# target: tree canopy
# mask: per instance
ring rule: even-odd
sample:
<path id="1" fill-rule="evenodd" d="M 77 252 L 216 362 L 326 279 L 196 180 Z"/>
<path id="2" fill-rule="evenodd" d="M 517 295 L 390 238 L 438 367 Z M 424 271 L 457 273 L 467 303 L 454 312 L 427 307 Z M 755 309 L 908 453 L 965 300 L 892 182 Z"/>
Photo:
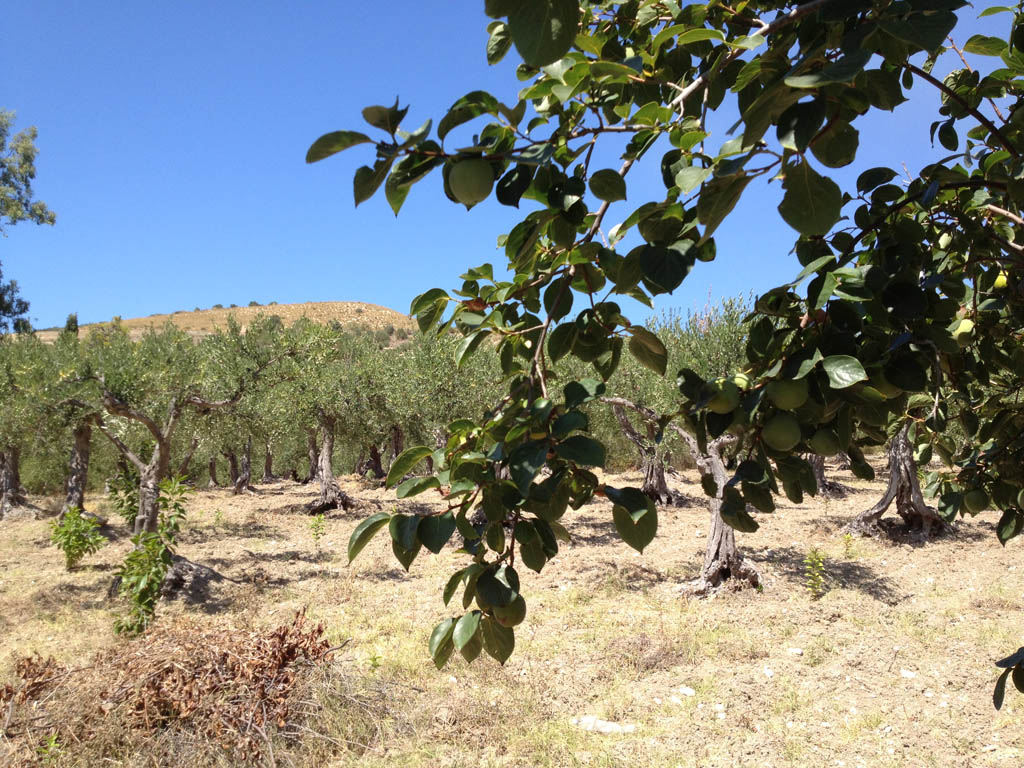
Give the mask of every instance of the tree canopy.
<path id="1" fill-rule="evenodd" d="M 1006 36 L 956 39 L 961 0 L 682 3 L 671 0 L 487 0 L 487 63 L 494 64 L 515 49 L 522 88 L 514 105 L 481 90 L 462 95 L 440 119 L 406 129 L 407 106 L 367 106 L 362 116 L 376 133 L 345 129 L 323 135 L 308 148 L 308 163 L 366 144 L 373 157 L 355 171 L 353 189 L 357 206 L 380 190 L 397 215 L 412 186 L 439 169 L 444 195 L 468 208 L 489 197 L 520 210 L 521 220 L 499 239 L 507 263 L 472 266 L 453 290 L 435 287 L 417 296 L 410 307 L 424 332 L 461 334 L 460 361 L 487 343 L 497 348 L 507 391 L 482 417 L 452 422 L 444 449 L 412 448 L 397 459 L 387 480 L 404 496 L 438 487 L 450 503 L 445 513 L 421 518 L 379 512 L 355 530 L 348 551 L 353 558 L 373 533 L 387 525 L 397 557 L 407 569 L 422 548 L 436 552 L 458 530 L 468 562 L 444 587 L 445 602 L 462 607 L 435 627 L 429 649 L 439 667 L 457 649 L 470 661 L 483 650 L 503 662 L 511 654 L 520 598 L 517 565 L 539 570 L 557 553 L 563 512 L 599 494 L 613 501 L 615 526 L 626 543 L 642 551 L 657 532 L 657 508 L 636 489 L 610 487 L 593 470 L 605 462 L 604 446 L 587 433 L 586 404 L 600 397 L 625 352 L 660 375 L 667 375 L 667 347 L 654 331 L 625 316 L 624 296 L 645 304 L 700 276 L 700 263 L 716 259 L 715 231 L 744 224 L 731 214 L 755 185 L 780 183 L 779 217 L 794 230 L 794 250 L 804 268 L 756 300 L 740 377 L 710 379 L 690 365 L 677 372 L 678 399 L 661 416 L 661 428 L 677 423 L 702 448 L 731 429 L 736 436 L 737 467 L 722 489 L 706 482 L 706 491 L 722 494 L 721 517 L 739 531 L 754 531 L 780 492 L 795 500 L 816 490 L 803 453 L 826 440 L 847 453 L 858 476 L 873 476 L 861 448 L 883 442 L 910 418 L 918 446 L 929 446 L 946 464 L 933 484 L 946 519 L 993 505 L 1001 511 L 997 535 L 1004 542 L 1024 530 L 1024 415 L 1019 402 L 1024 376 L 1022 262 L 1024 18 L 1005 7 L 984 10 L 1005 19 Z M 936 142 L 933 161 L 916 170 L 858 166 L 859 124 L 866 114 L 892 111 L 915 87 L 937 91 L 942 98 L 936 114 L 920 120 L 921 140 Z M 632 184 L 630 170 L 645 161 L 658 167 L 662 187 Z M 589 377 L 558 378 L 558 363 L 569 356 L 591 367 Z M 714 114 L 739 117 L 725 138 L 710 127 Z M 428 478 L 403 479 L 430 455 L 436 472 Z M 956 61 L 948 76 L 933 75 L 939 57 Z M 623 148 L 617 167 L 603 167 L 610 147 Z M 851 185 L 836 169 L 860 171 Z M 956 421 L 962 440 L 949 436 Z"/>

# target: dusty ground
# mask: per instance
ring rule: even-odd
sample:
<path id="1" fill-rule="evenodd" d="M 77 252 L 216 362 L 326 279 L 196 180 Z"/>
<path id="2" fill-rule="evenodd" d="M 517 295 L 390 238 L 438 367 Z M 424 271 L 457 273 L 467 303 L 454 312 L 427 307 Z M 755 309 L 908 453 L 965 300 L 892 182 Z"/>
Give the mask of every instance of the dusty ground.
<path id="1" fill-rule="evenodd" d="M 236 580 L 217 587 L 205 605 L 163 604 L 158 621 L 174 623 L 192 618 L 251 627 L 287 622 L 304 605 L 312 618 L 325 620 L 332 644 L 348 641 L 340 661 L 387 699 L 387 706 L 373 710 L 363 747 L 339 742 L 318 765 L 423 766 L 1017 766 L 1024 764 L 1024 699 L 1011 690 L 1001 713 L 992 710 L 993 661 L 1024 644 L 1019 539 L 1002 549 L 994 536 L 992 514 L 960 524 L 958 536 L 922 546 L 843 537 L 839 527 L 877 498 L 882 487 L 834 472 L 852 490 L 846 498 L 796 507 L 783 502 L 777 515 L 760 516 L 761 531 L 741 537 L 741 545 L 767 579 L 763 592 L 728 593 L 703 601 L 681 597 L 679 586 L 698 572 L 708 523 L 694 474 L 679 477 L 675 485 L 694 500 L 691 507 L 662 511 L 659 536 L 642 557 L 618 541 L 604 501 L 567 514 L 566 525 L 575 538 L 540 575 L 520 568 L 530 613 L 517 632 L 517 651 L 504 668 L 483 656 L 470 667 L 456 656 L 441 673 L 434 670 L 425 648 L 431 626 L 453 612 L 442 605 L 441 587 L 463 560 L 450 549 L 437 556 L 421 555 L 407 576 L 395 562 L 383 531 L 349 568 L 343 551 L 352 528 L 367 515 L 395 504 L 386 492 L 352 481 L 345 485 L 364 504 L 358 512 L 329 515 L 320 545 L 314 544 L 308 517 L 297 510 L 316 490 L 286 482 L 262 487 L 257 496 L 233 497 L 226 489 L 194 496 L 180 552 Z M 0 546 L 0 682 L 10 674 L 14 658 L 34 651 L 74 665 L 86 664 L 93 651 L 121 643 L 110 628 L 118 605 L 104 596 L 114 568 L 129 546 L 125 538 L 114 542 L 69 574 L 49 542 L 47 520 L 5 521 Z M 805 556 L 812 545 L 824 552 L 827 592 L 816 601 L 806 591 Z M 611 735 L 581 730 L 572 720 L 589 716 L 634 728 Z M 328 739 L 343 704 L 319 728 Z"/>
<path id="2" fill-rule="evenodd" d="M 138 339 L 149 329 L 159 330 L 169 319 L 178 327 L 197 337 L 208 335 L 219 329 L 226 328 L 229 317 L 233 317 L 244 329 L 260 314 L 279 316 L 287 326 L 304 317 L 321 324 L 336 321 L 345 325 L 363 325 L 373 330 L 383 329 L 391 326 L 411 331 L 416 327 L 414 321 L 408 316 L 382 306 L 363 302 L 310 302 L 297 304 L 282 304 L 175 312 L 171 314 L 157 314 L 146 317 L 122 319 L 122 324 L 132 338 Z M 57 338 L 59 331 L 37 331 L 39 339 L 49 342 Z M 91 329 L 102 327 L 109 323 L 82 324 L 80 331 L 87 334 Z"/>

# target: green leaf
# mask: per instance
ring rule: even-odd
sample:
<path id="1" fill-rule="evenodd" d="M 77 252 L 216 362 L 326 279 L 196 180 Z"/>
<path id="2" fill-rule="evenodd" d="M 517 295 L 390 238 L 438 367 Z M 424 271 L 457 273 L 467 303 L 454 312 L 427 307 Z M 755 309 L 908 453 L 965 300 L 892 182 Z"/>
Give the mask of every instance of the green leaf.
<path id="1" fill-rule="evenodd" d="M 437 477 L 432 475 L 423 477 L 413 477 L 401 483 L 396 489 L 396 497 L 400 499 L 409 498 L 420 494 L 428 490 L 440 487 L 440 482 Z"/>
<path id="2" fill-rule="evenodd" d="M 581 465 L 590 466 L 604 467 L 606 458 L 605 446 L 600 442 L 590 437 L 582 435 L 574 435 L 555 445 L 554 451 L 561 458 Z"/>
<path id="3" fill-rule="evenodd" d="M 476 591 L 489 605 L 503 607 L 509 605 L 519 593 L 520 582 L 518 576 L 513 568 L 503 566 L 495 570 L 487 570 L 480 575 L 476 583 Z"/>
<path id="4" fill-rule="evenodd" d="M 589 183 L 591 192 L 600 200 L 611 202 L 626 200 L 626 183 L 623 177 L 616 171 L 609 169 L 602 169 L 591 175 Z"/>
<path id="5" fill-rule="evenodd" d="M 630 352 L 639 362 L 660 375 L 664 376 L 666 372 L 668 356 L 667 349 L 657 336 L 642 326 L 632 326 L 628 329 L 631 334 L 628 346 Z"/>
<path id="6" fill-rule="evenodd" d="M 785 77 L 784 84 L 792 88 L 815 88 L 834 83 L 847 83 L 853 80 L 859 72 L 861 72 L 871 56 L 871 51 L 858 50 L 843 57 L 837 61 L 812 74 Z"/>
<path id="7" fill-rule="evenodd" d="M 480 329 L 463 338 L 456 349 L 455 355 L 455 359 L 457 367 L 461 368 L 463 364 L 479 346 L 480 344 L 490 333 L 490 329 Z"/>
<path id="8" fill-rule="evenodd" d="M 455 618 L 447 618 L 435 626 L 431 634 L 428 646 L 430 654 L 437 669 L 441 669 L 451 655 L 454 649 L 452 639 L 455 623 Z"/>
<path id="9" fill-rule="evenodd" d="M 844 389 L 858 382 L 868 380 L 868 377 L 860 361 L 853 357 L 845 355 L 835 355 L 824 358 L 822 366 L 828 376 L 833 389 Z"/>
<path id="10" fill-rule="evenodd" d="M 452 637 L 454 645 L 457 650 L 461 650 L 476 634 L 479 628 L 481 616 L 481 611 L 475 610 L 462 616 L 454 626 Z"/>
<path id="11" fill-rule="evenodd" d="M 1012 508 L 1004 511 L 997 525 L 997 536 L 1001 544 L 1005 546 L 1006 542 L 1020 534 L 1024 528 L 1024 514 L 1017 510 Z"/>
<path id="12" fill-rule="evenodd" d="M 640 552 L 652 541 L 657 531 L 657 512 L 653 501 L 639 489 L 633 488 L 616 489 L 605 485 L 604 490 L 607 496 L 613 503 L 613 518 L 616 528 L 624 542 Z"/>
<path id="13" fill-rule="evenodd" d="M 644 284 L 652 294 L 671 293 L 678 287 L 689 273 L 696 260 L 690 253 L 693 243 L 687 240 L 682 242 L 689 247 L 683 252 L 684 244 L 675 244 L 671 247 L 656 245 L 644 245 L 633 251 L 627 259 L 632 258 L 635 252 Z"/>
<path id="14" fill-rule="evenodd" d="M 881 29 L 900 40 L 917 46 L 930 53 L 939 49 L 955 26 L 957 21 L 955 14 L 949 11 L 939 11 L 930 13 L 915 13 L 902 20 L 890 17 L 882 17 L 878 24 Z"/>
<path id="15" fill-rule="evenodd" d="M 856 182 L 858 191 L 862 193 L 868 192 L 883 184 L 887 183 L 896 177 L 897 173 L 890 168 L 884 167 L 876 167 L 867 170 L 860 174 Z"/>
<path id="16" fill-rule="evenodd" d="M 845 121 L 835 121 L 829 128 L 819 135 L 810 146 L 812 153 L 816 159 L 824 165 L 831 168 L 845 167 L 854 161 L 859 145 L 859 131 Z"/>
<path id="17" fill-rule="evenodd" d="M 497 115 L 499 110 L 499 101 L 492 95 L 486 91 L 478 90 L 469 93 L 456 101 L 441 120 L 438 126 L 438 137 L 443 141 L 452 129 L 480 115 L 485 114 Z"/>
<path id="18" fill-rule="evenodd" d="M 530 486 L 537 473 L 546 462 L 548 447 L 547 442 L 532 441 L 523 444 L 514 449 L 510 455 L 508 464 L 511 477 L 520 493 L 524 496 L 528 496 Z"/>
<path id="19" fill-rule="evenodd" d="M 559 59 L 568 52 L 576 36 L 580 12 L 578 0 L 520 0 L 515 9 L 510 12 L 508 18 L 511 37 L 520 55 L 527 64 L 534 67 L 542 67 Z"/>
<path id="20" fill-rule="evenodd" d="M 751 178 L 743 174 L 714 179 L 705 184 L 697 204 L 697 212 L 700 223 L 704 225 L 705 229 L 702 241 L 706 241 L 713 233 L 725 218 L 734 208 Z"/>
<path id="21" fill-rule="evenodd" d="M 448 510 L 441 515 L 432 515 L 423 517 L 420 521 L 417 531 L 417 537 L 428 550 L 435 554 L 441 551 L 450 538 L 456 527 L 456 523 L 452 511 Z"/>
<path id="22" fill-rule="evenodd" d="M 393 514 L 389 524 L 389 532 L 393 541 L 404 550 L 409 551 L 416 549 L 419 543 L 417 532 L 421 518 L 417 515 L 403 514 Z"/>
<path id="23" fill-rule="evenodd" d="M 378 512 L 360 523 L 351 534 L 348 545 L 348 560 L 350 564 L 378 530 L 389 522 L 391 515 L 385 512 Z"/>
<path id="24" fill-rule="evenodd" d="M 695 189 L 707 179 L 712 174 L 712 168 L 702 168 L 698 166 L 686 166 L 677 171 L 674 178 L 674 183 L 680 190 L 681 194 L 687 195 Z"/>
<path id="25" fill-rule="evenodd" d="M 389 488 L 394 486 L 398 482 L 416 466 L 421 461 L 431 455 L 432 449 L 425 446 L 415 446 L 404 451 L 395 458 L 391 465 L 384 485 Z"/>
<path id="26" fill-rule="evenodd" d="M 372 126 L 388 132 L 393 135 L 397 131 L 402 120 L 408 111 L 408 107 L 401 109 L 398 108 L 399 100 L 396 98 L 395 104 L 391 107 L 377 106 L 372 106 L 365 108 L 362 112 L 364 119 Z"/>
<path id="27" fill-rule="evenodd" d="M 806 161 L 787 166 L 783 183 L 786 192 L 778 208 L 780 214 L 787 223 L 803 235 L 825 235 L 839 219 L 842 205 L 842 193 L 837 184 L 831 180 L 816 173 Z"/>
<path id="28" fill-rule="evenodd" d="M 413 561 L 414 561 L 420 550 L 421 546 L 419 542 L 411 549 L 405 549 L 396 541 L 392 539 L 392 550 L 394 555 L 407 573 Z"/>
<path id="29" fill-rule="evenodd" d="M 512 40 L 508 27 L 504 22 L 497 21 L 491 23 L 488 27 L 489 37 L 486 48 L 486 55 L 488 64 L 493 65 L 502 60 L 510 48 Z"/>
<path id="30" fill-rule="evenodd" d="M 448 605 L 456 590 L 466 576 L 467 569 L 460 569 L 450 577 L 443 591 L 443 601 L 445 605 Z"/>
<path id="31" fill-rule="evenodd" d="M 514 629 L 499 624 L 494 618 L 485 615 L 481 622 L 481 633 L 484 649 L 489 655 L 503 665 L 514 651 L 515 643 Z"/>
<path id="32" fill-rule="evenodd" d="M 824 122 L 825 112 L 825 100 L 817 98 L 811 101 L 794 104 L 785 110 L 777 120 L 777 137 L 781 145 L 786 148 L 798 152 L 804 152 Z"/>
<path id="33" fill-rule="evenodd" d="M 759 527 L 758 523 L 752 518 L 746 510 L 746 505 L 742 496 L 733 488 L 729 488 L 733 493 L 726 493 L 720 509 L 720 515 L 723 521 L 735 530 L 745 533 L 752 533 L 757 531 Z"/>
<path id="34" fill-rule="evenodd" d="M 355 204 L 357 206 L 372 196 L 384 181 L 387 176 L 392 164 L 392 159 L 381 159 L 376 161 L 373 167 L 361 166 L 355 173 L 353 184 Z"/>
<path id="35" fill-rule="evenodd" d="M 306 163 L 314 163 L 353 146 L 364 143 L 371 143 L 372 139 L 361 133 L 353 131 L 336 131 L 324 135 L 317 139 L 310 147 L 306 155 Z"/>

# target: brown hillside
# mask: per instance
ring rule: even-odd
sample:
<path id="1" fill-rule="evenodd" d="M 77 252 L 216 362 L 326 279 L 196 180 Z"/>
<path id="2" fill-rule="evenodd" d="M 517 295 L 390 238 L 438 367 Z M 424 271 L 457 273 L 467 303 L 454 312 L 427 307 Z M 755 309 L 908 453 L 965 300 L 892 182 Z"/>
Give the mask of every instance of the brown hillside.
<path id="1" fill-rule="evenodd" d="M 171 314 L 157 314 L 140 318 L 121 319 L 122 324 L 133 338 L 138 338 L 148 330 L 161 328 L 168 320 L 195 337 L 205 336 L 227 326 L 228 317 L 233 317 L 244 329 L 259 315 L 278 315 L 287 326 L 304 317 L 319 323 L 339 322 L 343 325 L 362 325 L 372 330 L 385 329 L 389 327 L 415 329 L 415 323 L 410 317 L 388 308 L 364 302 L 308 302 L 297 304 L 282 304 L 175 312 Z M 52 341 L 58 336 L 59 330 L 37 331 L 37 336 L 44 341 Z M 88 333 L 94 328 L 108 326 L 109 322 L 80 325 L 80 330 Z"/>

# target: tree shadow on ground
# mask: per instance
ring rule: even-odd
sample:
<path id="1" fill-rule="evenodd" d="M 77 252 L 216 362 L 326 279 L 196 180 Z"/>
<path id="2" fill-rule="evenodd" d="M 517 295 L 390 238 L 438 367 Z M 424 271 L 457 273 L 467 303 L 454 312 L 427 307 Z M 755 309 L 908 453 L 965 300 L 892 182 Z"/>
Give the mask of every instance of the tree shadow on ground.
<path id="1" fill-rule="evenodd" d="M 855 561 L 829 559 L 824 562 L 826 583 L 830 585 L 858 591 L 890 606 L 896 605 L 907 596 L 898 591 L 894 582 L 886 576 L 878 573 L 875 568 Z M 772 566 L 790 583 L 803 585 L 807 577 L 807 568 L 804 561 L 807 552 L 791 547 L 780 547 L 767 550 L 745 553 L 746 557 L 755 562 Z"/>

